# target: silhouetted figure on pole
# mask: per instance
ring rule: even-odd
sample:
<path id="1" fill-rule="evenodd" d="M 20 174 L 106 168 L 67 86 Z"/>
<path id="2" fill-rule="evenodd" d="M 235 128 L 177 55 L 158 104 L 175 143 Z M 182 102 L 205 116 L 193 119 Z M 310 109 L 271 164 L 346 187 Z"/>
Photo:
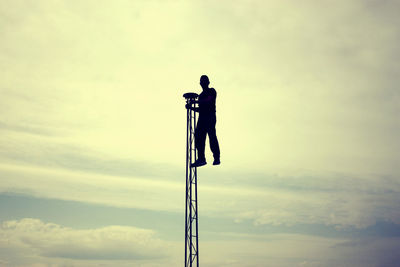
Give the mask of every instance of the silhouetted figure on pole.
<path id="1" fill-rule="evenodd" d="M 190 166 L 195 167 L 199 167 L 207 164 L 205 156 L 205 147 L 206 135 L 208 134 L 209 138 L 210 146 L 214 158 L 213 165 L 220 165 L 220 153 L 218 141 L 215 128 L 216 124 L 216 98 L 217 94 L 215 88 L 209 88 L 209 79 L 206 75 L 202 75 L 200 79 L 200 84 L 203 90 L 200 94 L 197 101 L 194 101 L 194 103 L 198 103 L 198 107 L 193 107 L 189 104 L 186 105 L 186 108 L 199 112 L 199 116 L 195 133 L 195 146 L 198 152 L 198 159 Z"/>

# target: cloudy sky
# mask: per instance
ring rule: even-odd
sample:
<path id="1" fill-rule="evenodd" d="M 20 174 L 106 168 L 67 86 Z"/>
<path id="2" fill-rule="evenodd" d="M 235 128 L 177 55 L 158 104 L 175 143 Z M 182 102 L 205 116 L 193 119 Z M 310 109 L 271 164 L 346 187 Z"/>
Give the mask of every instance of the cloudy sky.
<path id="1" fill-rule="evenodd" d="M 14 1 L 0 0 L 0 266 L 144 266 L 184 266 L 185 143 L 186 115 L 182 94 L 191 91 L 200 93 L 199 77 L 206 73 L 217 92 L 217 132 L 221 149 L 221 166 L 206 165 L 199 170 L 199 194 L 200 264 L 207 267 L 302 266 L 398 266 L 400 245 L 400 95 L 399 90 L 400 2 L 395 0 L 292 1 L 288 0 L 249 1 L 101 0 Z M 212 162 L 212 156 L 207 144 L 206 157 Z"/>

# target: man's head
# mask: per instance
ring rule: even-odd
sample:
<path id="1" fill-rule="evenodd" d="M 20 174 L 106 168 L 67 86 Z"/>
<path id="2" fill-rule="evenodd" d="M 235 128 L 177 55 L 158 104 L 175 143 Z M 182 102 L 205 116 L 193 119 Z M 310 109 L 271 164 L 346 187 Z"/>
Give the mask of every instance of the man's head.
<path id="1" fill-rule="evenodd" d="M 200 84 L 203 89 L 204 89 L 208 88 L 209 84 L 210 84 L 209 79 L 207 75 L 202 75 L 200 79 Z"/>

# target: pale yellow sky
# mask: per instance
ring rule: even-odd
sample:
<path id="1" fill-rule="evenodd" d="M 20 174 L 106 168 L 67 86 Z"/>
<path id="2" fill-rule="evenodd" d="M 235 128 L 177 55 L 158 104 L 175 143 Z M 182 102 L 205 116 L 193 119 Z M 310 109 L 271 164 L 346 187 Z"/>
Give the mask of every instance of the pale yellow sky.
<path id="1" fill-rule="evenodd" d="M 228 5 L 224 2 L 185 3 L 156 1 L 144 2 L 61 2 L 4 6 L 3 27 L 2 62 L 3 66 L 4 123 L 43 128 L 63 136 L 58 141 L 84 146 L 114 155 L 159 162 L 168 161 L 179 164 L 183 153 L 179 148 L 182 144 L 184 116 L 182 93 L 188 91 L 201 91 L 197 81 L 202 73 L 208 74 L 218 93 L 218 127 L 225 167 L 234 168 L 239 164 L 248 169 L 260 169 L 260 164 L 272 168 L 392 174 L 397 163 L 399 147 L 395 131 L 400 125 L 395 115 L 399 104 L 392 96 L 384 76 L 394 67 L 388 61 L 396 49 L 391 44 L 396 36 L 390 25 L 375 18 L 357 2 L 336 4 L 326 12 L 312 1 L 297 4 L 289 1 L 278 3 L 251 2 Z"/>

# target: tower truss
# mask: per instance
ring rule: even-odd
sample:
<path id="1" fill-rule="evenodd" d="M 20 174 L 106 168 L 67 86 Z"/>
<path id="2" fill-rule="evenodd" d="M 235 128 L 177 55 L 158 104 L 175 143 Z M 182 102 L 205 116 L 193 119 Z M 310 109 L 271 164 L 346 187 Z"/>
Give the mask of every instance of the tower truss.
<path id="1" fill-rule="evenodd" d="M 185 267 L 199 267 L 198 225 L 198 209 L 197 186 L 197 167 L 191 167 L 191 165 L 196 159 L 195 138 L 194 134 L 196 126 L 196 112 L 191 109 L 187 109 L 187 121 L 186 144 L 186 191 L 185 206 L 186 204 L 185 213 Z M 199 96 L 195 93 L 187 93 L 183 95 L 186 100 L 186 102 L 190 107 L 195 108 L 196 104 L 192 102 Z"/>

